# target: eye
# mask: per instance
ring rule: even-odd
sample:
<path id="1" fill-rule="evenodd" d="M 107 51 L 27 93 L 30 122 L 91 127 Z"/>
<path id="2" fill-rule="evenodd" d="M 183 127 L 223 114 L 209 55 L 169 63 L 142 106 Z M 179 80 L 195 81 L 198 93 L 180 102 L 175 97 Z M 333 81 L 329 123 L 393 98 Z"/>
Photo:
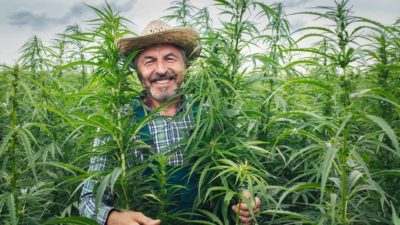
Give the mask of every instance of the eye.
<path id="1" fill-rule="evenodd" d="M 175 57 L 168 57 L 165 59 L 169 62 L 172 62 L 176 60 Z"/>
<path id="2" fill-rule="evenodd" d="M 152 64 L 154 61 L 153 59 L 149 59 L 144 61 L 144 65 L 148 66 Z"/>

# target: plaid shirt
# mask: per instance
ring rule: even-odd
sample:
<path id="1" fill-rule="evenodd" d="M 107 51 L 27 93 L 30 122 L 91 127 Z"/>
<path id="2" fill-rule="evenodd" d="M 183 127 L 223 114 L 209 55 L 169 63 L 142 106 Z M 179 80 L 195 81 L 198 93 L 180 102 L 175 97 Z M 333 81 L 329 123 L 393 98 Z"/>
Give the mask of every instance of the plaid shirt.
<path id="1" fill-rule="evenodd" d="M 149 130 L 153 140 L 151 147 L 152 151 L 159 153 L 167 153 L 173 151 L 173 153 L 170 158 L 170 165 L 181 165 L 183 161 L 183 153 L 179 144 L 180 141 L 189 136 L 189 132 L 193 127 L 194 122 L 193 113 L 188 113 L 188 105 L 182 103 L 182 107 L 178 109 L 176 116 L 172 117 L 168 117 L 162 116 L 158 113 L 154 114 L 155 119 L 148 123 Z M 80 199 L 79 210 L 81 215 L 95 220 L 100 224 L 106 224 L 107 218 L 110 211 L 114 209 L 112 205 L 114 201 L 112 194 L 105 194 L 101 204 L 96 210 L 95 201 L 95 196 L 94 189 L 97 183 L 96 181 L 89 179 L 84 184 Z M 90 160 L 89 172 L 102 171 L 106 168 L 107 156 L 103 155 L 98 157 L 92 157 Z M 140 151 L 134 149 L 133 154 L 127 157 L 136 157 L 143 160 L 143 156 Z M 94 141 L 94 146 L 95 148 L 105 143 L 101 139 L 97 138 Z M 140 135 L 135 135 L 132 139 L 140 139 Z M 146 107 L 146 111 L 151 112 L 150 108 Z M 132 164 L 128 164 L 128 166 L 132 166 Z"/>

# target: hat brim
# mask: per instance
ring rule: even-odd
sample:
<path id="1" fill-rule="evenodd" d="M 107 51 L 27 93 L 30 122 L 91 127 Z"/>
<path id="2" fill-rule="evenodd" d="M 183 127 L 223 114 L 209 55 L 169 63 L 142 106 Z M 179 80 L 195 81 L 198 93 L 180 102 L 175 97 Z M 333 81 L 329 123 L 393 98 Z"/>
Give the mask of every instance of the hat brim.
<path id="1" fill-rule="evenodd" d="M 124 38 L 117 41 L 117 45 L 122 55 L 126 56 L 135 51 L 144 49 L 145 47 L 156 44 L 172 44 L 181 47 L 184 52 L 185 52 L 187 57 L 192 59 L 198 57 L 201 49 L 199 43 L 199 37 L 198 33 L 194 30 L 189 28 L 175 28 L 147 35 L 140 36 L 128 38 Z"/>

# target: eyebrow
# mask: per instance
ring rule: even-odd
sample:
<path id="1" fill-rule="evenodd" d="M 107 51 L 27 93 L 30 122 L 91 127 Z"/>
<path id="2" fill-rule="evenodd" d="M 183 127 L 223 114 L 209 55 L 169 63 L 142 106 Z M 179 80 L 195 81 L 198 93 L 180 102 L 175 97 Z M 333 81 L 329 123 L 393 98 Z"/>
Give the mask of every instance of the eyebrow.
<path id="1" fill-rule="evenodd" d="M 156 57 L 150 56 L 144 56 L 143 61 L 147 59 L 153 60 L 157 58 Z"/>
<path id="2" fill-rule="evenodd" d="M 162 58 L 167 58 L 173 56 L 173 57 L 177 57 L 176 54 L 172 53 L 170 53 L 166 55 Z"/>
<path id="3" fill-rule="evenodd" d="M 172 53 L 168 53 L 167 55 L 163 56 L 163 58 L 173 57 L 177 58 L 178 56 L 176 54 Z M 156 58 L 157 57 L 149 56 L 144 56 L 143 60 L 155 60 Z"/>

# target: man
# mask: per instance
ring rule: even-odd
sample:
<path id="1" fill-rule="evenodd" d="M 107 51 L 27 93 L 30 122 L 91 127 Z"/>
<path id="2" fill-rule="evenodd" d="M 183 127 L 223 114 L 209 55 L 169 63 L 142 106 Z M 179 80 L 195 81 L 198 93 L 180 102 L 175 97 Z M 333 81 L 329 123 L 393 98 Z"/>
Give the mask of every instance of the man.
<path id="1" fill-rule="evenodd" d="M 189 113 L 184 112 L 189 109 L 182 106 L 182 97 L 178 91 L 184 80 L 187 67 L 187 58 L 191 57 L 193 58 L 198 56 L 200 51 L 197 32 L 188 28 L 173 28 L 161 21 L 152 21 L 144 30 L 141 36 L 131 38 L 119 39 L 118 44 L 121 54 L 128 55 L 135 51 L 141 50 L 134 60 L 136 69 L 146 93 L 143 100 L 147 111 L 158 109 L 160 117 L 150 122 L 148 126 L 153 139 L 152 150 L 156 153 L 161 153 L 169 150 L 169 146 L 177 144 L 183 139 L 187 137 L 191 122 L 195 118 Z M 114 225 L 155 225 L 160 224 L 161 220 L 155 220 L 146 216 L 142 212 L 128 211 L 121 212 L 104 202 L 97 211 L 94 202 L 94 193 L 95 181 L 88 180 L 84 186 L 81 197 L 80 209 L 80 213 L 85 216 L 95 219 L 101 224 Z M 235 213 L 240 213 L 239 217 L 243 224 L 252 224 L 252 218 L 246 203 L 242 202 L 232 207 Z M 183 153 L 180 151 L 175 151 L 169 162 L 173 166 L 180 165 L 183 160 Z M 91 166 L 88 171 L 101 170 L 104 166 L 96 167 L 92 166 L 106 161 L 103 159 L 95 158 L 91 160 Z M 258 212 L 260 208 L 260 200 L 256 197 L 256 201 L 252 203 L 253 211 Z M 172 123 L 167 121 L 171 118 L 179 118 Z M 168 103 L 165 107 L 164 103 Z"/>

